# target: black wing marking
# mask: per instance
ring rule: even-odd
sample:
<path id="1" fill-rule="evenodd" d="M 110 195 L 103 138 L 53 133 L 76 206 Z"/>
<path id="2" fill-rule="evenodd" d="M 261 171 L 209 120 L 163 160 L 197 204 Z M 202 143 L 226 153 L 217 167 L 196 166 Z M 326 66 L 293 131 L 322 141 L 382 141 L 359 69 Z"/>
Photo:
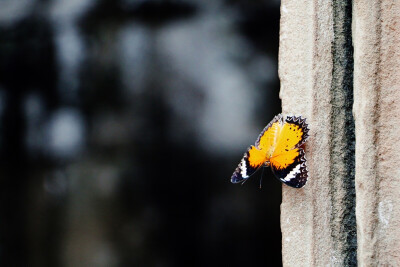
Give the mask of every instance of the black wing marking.
<path id="1" fill-rule="evenodd" d="M 234 183 L 239 183 L 243 182 L 258 170 L 262 165 L 259 166 L 255 168 L 251 166 L 250 166 L 248 158 L 249 158 L 249 152 L 251 148 L 252 147 L 249 147 L 243 157 L 238 166 L 235 170 L 231 178 L 231 182 Z"/>
<path id="2" fill-rule="evenodd" d="M 275 169 L 271 163 L 271 167 L 274 174 L 281 182 L 289 186 L 296 188 L 300 188 L 304 186 L 307 182 L 308 176 L 308 172 L 306 164 L 306 160 L 304 152 L 302 148 L 299 148 L 299 154 L 296 158 L 294 162 L 286 168 L 281 170 Z"/>

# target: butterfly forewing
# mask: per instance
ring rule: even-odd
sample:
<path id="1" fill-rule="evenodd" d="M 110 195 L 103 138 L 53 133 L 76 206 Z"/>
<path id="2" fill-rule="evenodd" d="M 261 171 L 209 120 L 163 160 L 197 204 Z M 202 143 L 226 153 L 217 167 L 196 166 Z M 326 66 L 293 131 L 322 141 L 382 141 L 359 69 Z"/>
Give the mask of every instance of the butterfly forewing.
<path id="1" fill-rule="evenodd" d="M 272 152 L 276 142 L 283 123 L 282 116 L 281 114 L 276 115 L 273 120 L 266 126 L 257 139 L 255 144 L 258 149 L 265 151 L 266 155 Z"/>
<path id="2" fill-rule="evenodd" d="M 288 116 L 286 119 L 284 124 L 281 129 L 274 148 L 273 157 L 291 150 L 300 146 L 304 143 L 308 136 L 308 129 L 306 124 L 305 119 L 301 119 L 301 117 L 296 117 Z"/>

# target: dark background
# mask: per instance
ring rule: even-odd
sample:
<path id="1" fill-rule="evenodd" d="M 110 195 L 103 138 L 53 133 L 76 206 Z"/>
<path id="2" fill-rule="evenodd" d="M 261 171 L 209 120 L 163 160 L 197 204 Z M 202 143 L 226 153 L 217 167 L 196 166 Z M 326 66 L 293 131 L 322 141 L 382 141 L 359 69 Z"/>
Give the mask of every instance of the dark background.
<path id="1" fill-rule="evenodd" d="M 230 177 L 248 146 L 252 144 L 265 125 L 280 111 L 279 86 L 277 67 L 279 20 L 279 0 L 249 1 L 242 0 L 184 1 L 134 0 L 2 0 L 0 4 L 0 248 L 0 266 L 281 266 L 281 236 L 279 223 L 281 195 L 281 184 L 273 178 L 269 169 L 265 169 L 262 190 L 258 188 L 261 171 L 242 186 L 230 184 Z"/>

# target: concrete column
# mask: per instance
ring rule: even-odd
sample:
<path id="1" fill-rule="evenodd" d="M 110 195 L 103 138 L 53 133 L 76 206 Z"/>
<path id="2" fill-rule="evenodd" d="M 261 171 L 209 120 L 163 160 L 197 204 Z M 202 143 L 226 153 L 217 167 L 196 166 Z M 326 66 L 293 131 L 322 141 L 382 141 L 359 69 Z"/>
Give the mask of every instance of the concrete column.
<path id="1" fill-rule="evenodd" d="M 310 137 L 305 147 L 309 174 L 309 182 L 303 189 L 294 189 L 283 185 L 283 196 L 281 208 L 283 266 L 357 266 L 356 250 L 357 246 L 356 233 L 354 176 L 355 155 L 354 150 L 354 122 L 352 114 L 353 94 L 353 49 L 351 40 L 351 1 L 301 0 L 281 0 L 281 16 L 279 66 L 279 74 L 281 81 L 281 93 L 283 113 L 301 115 L 307 118 L 310 130 Z"/>
<path id="2" fill-rule="evenodd" d="M 354 71 L 354 115 L 356 124 L 356 190 L 357 198 L 356 213 L 357 217 L 358 257 L 359 266 L 400 266 L 400 154 L 398 150 L 400 141 L 400 1 L 355 0 L 353 9 Z"/>

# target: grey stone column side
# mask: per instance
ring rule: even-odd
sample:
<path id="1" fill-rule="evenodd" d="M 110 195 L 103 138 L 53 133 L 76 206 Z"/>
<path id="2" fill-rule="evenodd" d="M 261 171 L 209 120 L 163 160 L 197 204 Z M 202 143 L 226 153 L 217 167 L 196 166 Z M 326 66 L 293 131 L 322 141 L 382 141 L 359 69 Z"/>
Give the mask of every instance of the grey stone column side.
<path id="1" fill-rule="evenodd" d="M 281 7 L 279 74 L 281 81 L 281 89 L 282 109 L 284 114 L 302 115 L 307 118 L 310 130 L 310 137 L 305 147 L 310 180 L 303 189 L 294 189 L 283 185 L 283 192 L 281 210 L 282 254 L 284 266 L 357 266 L 357 237 L 355 213 L 355 187 L 354 183 L 355 159 L 355 126 L 352 112 L 353 102 L 353 68 L 352 19 L 352 1 L 300 0 L 282 0 Z"/>
<path id="2" fill-rule="evenodd" d="M 354 74 L 354 113 L 356 129 L 356 174 L 355 178 L 357 199 L 356 207 L 359 266 L 400 266 L 400 155 L 399 151 L 400 135 L 400 1 L 355 0 L 353 8 Z"/>

